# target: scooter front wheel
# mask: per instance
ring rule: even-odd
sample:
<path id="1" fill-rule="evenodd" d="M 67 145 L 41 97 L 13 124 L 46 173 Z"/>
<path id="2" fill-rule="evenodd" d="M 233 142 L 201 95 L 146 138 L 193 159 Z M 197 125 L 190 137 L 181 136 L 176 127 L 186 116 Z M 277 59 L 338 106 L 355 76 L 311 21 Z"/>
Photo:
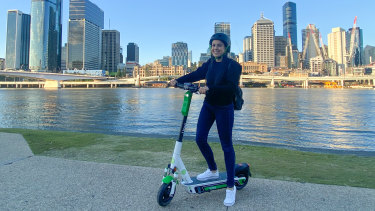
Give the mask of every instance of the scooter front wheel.
<path id="1" fill-rule="evenodd" d="M 161 206 L 166 206 L 170 203 L 173 198 L 174 192 L 171 197 L 172 183 L 171 181 L 169 184 L 163 183 L 159 189 L 157 197 L 158 204 Z"/>

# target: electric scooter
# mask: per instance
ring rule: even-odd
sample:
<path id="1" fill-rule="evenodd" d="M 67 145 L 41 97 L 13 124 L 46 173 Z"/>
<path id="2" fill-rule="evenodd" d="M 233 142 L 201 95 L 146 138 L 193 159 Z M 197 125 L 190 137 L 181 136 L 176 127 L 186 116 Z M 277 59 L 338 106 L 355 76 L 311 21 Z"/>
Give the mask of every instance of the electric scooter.
<path id="1" fill-rule="evenodd" d="M 190 83 L 183 84 L 177 84 L 175 87 L 187 90 L 184 96 L 184 100 L 181 111 L 183 119 L 178 139 L 176 142 L 171 162 L 164 171 L 161 187 L 159 189 L 157 196 L 157 201 L 160 206 L 167 206 L 173 198 L 175 194 L 177 184 L 182 184 L 188 193 L 196 193 L 200 194 L 206 192 L 219 189 L 226 188 L 227 175 L 226 172 L 219 173 L 219 178 L 204 181 L 200 181 L 195 177 L 190 177 L 188 172 L 180 156 L 181 154 L 182 144 L 184 132 L 193 93 L 197 94 L 199 89 L 197 85 Z M 240 190 L 246 186 L 251 175 L 249 164 L 245 163 L 236 164 L 235 169 L 235 183 L 237 190 Z"/>

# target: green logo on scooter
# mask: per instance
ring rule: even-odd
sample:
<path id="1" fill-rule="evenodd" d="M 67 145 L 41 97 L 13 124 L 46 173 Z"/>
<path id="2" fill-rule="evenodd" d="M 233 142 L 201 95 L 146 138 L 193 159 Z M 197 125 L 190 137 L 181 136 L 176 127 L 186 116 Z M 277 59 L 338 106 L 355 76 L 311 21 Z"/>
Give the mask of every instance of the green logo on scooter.
<path id="1" fill-rule="evenodd" d="M 191 91 L 187 91 L 184 96 L 185 96 L 184 99 L 183 105 L 181 111 L 183 115 L 184 116 L 188 116 L 189 109 L 192 97 L 192 93 L 193 94 Z"/>

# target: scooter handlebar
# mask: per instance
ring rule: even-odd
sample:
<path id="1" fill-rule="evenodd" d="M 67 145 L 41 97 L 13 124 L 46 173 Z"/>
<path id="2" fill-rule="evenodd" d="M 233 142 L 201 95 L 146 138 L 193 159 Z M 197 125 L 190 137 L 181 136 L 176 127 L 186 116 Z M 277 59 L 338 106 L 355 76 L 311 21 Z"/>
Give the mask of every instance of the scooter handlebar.
<path id="1" fill-rule="evenodd" d="M 178 83 L 174 86 L 181 89 L 188 90 L 194 93 L 198 93 L 199 90 L 199 86 L 195 84 L 191 83 Z"/>

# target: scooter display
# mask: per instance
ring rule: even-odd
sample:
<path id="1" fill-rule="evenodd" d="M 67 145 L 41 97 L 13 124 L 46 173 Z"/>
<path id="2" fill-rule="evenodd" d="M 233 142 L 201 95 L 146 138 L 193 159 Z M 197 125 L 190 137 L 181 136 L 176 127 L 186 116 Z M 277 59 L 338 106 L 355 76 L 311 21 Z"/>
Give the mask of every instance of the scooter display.
<path id="1" fill-rule="evenodd" d="M 181 89 L 186 90 L 182 107 L 181 112 L 183 116 L 183 119 L 178 139 L 175 144 L 174 151 L 172 157 L 171 163 L 165 168 L 162 183 L 157 194 L 157 201 L 160 206 L 166 206 L 170 203 L 174 196 L 176 191 L 176 185 L 180 184 L 184 186 L 187 192 L 200 194 L 206 192 L 219 189 L 226 188 L 227 174 L 224 172 L 219 173 L 219 178 L 204 181 L 200 181 L 195 177 L 190 177 L 190 176 L 181 158 L 182 142 L 190 106 L 193 94 L 198 92 L 199 88 L 196 84 L 188 83 L 183 84 L 176 84 L 176 87 Z M 241 163 L 235 165 L 235 185 L 238 191 L 246 186 L 251 175 L 249 163 Z"/>

